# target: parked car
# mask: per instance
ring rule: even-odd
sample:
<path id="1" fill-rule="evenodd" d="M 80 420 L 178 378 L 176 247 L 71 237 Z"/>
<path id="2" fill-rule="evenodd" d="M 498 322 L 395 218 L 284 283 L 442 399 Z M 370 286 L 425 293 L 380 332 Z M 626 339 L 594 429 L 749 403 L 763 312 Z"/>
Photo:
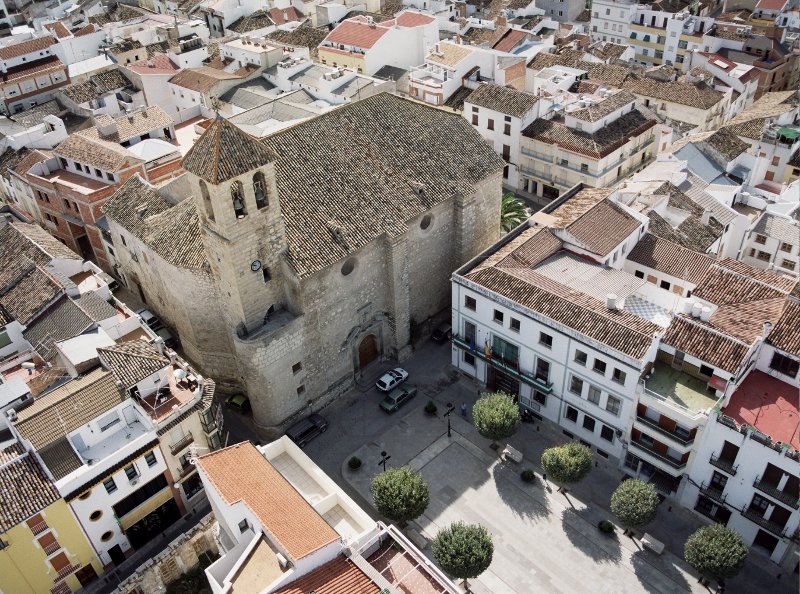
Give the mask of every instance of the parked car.
<path id="1" fill-rule="evenodd" d="M 318 414 L 314 413 L 293 424 L 285 433 L 299 447 L 303 447 L 314 438 L 327 430 L 328 425 L 327 420 Z"/>
<path id="2" fill-rule="evenodd" d="M 383 392 L 388 392 L 405 381 L 409 375 L 407 371 L 398 367 L 387 372 L 377 380 L 376 385 L 377 389 Z"/>
<path id="3" fill-rule="evenodd" d="M 450 321 L 442 323 L 436 328 L 432 334 L 432 339 L 438 343 L 442 343 L 446 341 L 450 341 L 452 338 L 452 326 Z"/>
<path id="4" fill-rule="evenodd" d="M 154 332 L 164 341 L 165 346 L 171 348 L 175 348 L 179 342 L 176 336 L 167 328 L 167 327 L 163 326 Z"/>
<path id="5" fill-rule="evenodd" d="M 248 412 L 251 408 L 249 400 L 245 395 L 241 394 L 235 394 L 230 396 L 225 400 L 225 404 L 230 408 L 234 410 L 239 412 L 244 413 Z"/>
<path id="6" fill-rule="evenodd" d="M 150 329 L 156 332 L 165 326 L 163 323 L 151 310 L 145 308 L 140 310 L 136 312 Z"/>
<path id="7" fill-rule="evenodd" d="M 380 407 L 384 410 L 389 413 L 395 412 L 417 394 L 417 387 L 413 385 L 405 385 L 392 390 L 383 400 L 380 404 Z"/>

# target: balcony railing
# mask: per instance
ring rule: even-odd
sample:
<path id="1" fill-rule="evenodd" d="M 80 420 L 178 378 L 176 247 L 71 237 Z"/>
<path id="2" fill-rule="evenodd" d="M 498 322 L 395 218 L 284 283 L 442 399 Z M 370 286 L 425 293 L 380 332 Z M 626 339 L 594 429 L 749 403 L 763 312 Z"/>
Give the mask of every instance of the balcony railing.
<path id="1" fill-rule="evenodd" d="M 738 465 L 734 464 L 729 461 L 712 454 L 710 458 L 710 463 L 714 466 L 733 476 L 737 474 Z"/>
<path id="2" fill-rule="evenodd" d="M 725 504 L 726 496 L 722 490 L 703 483 L 701 486 L 700 491 L 703 495 L 721 504 Z"/>
<path id="3" fill-rule="evenodd" d="M 38 535 L 44 532 L 50 528 L 44 520 L 43 520 L 29 527 L 34 535 Z"/>
<path id="4" fill-rule="evenodd" d="M 693 443 L 695 437 L 683 437 L 661 426 L 653 420 L 641 415 L 637 415 L 637 420 L 651 428 L 660 434 L 685 446 Z"/>
<path id="5" fill-rule="evenodd" d="M 523 382 L 533 387 L 542 392 L 547 393 L 552 392 L 552 382 L 538 378 L 533 374 L 522 371 L 518 369 L 518 360 L 504 359 L 498 355 L 486 356 L 484 349 L 477 347 L 473 349 L 467 341 L 462 337 L 454 335 L 452 339 L 453 344 L 461 349 L 469 351 L 474 355 L 491 365 L 508 373 Z"/>
<path id="6" fill-rule="evenodd" d="M 186 464 L 180 467 L 179 474 L 179 478 L 182 479 L 186 477 L 192 473 L 196 469 L 195 465 L 191 464 Z"/>
<path id="7" fill-rule="evenodd" d="M 631 440 L 631 444 L 640 449 L 645 451 L 650 455 L 665 463 L 675 469 L 680 469 L 686 467 L 686 462 L 681 462 L 667 456 L 657 451 L 651 446 L 643 442 L 636 440 Z"/>
<path id="8" fill-rule="evenodd" d="M 60 544 L 56 541 L 54 541 L 42 547 L 44 551 L 47 555 L 51 555 L 61 549 Z"/>
<path id="9" fill-rule="evenodd" d="M 59 570 L 56 575 L 56 581 L 63 581 L 67 577 L 75 572 L 81 568 L 81 564 L 77 563 L 73 564 L 71 563 Z"/>
<path id="10" fill-rule="evenodd" d="M 743 508 L 741 513 L 745 517 L 777 536 L 783 538 L 785 535 L 784 527 L 777 524 L 765 518 L 757 511 L 747 508 Z"/>
<path id="11" fill-rule="evenodd" d="M 173 456 L 191 444 L 194 440 L 193 435 L 189 432 L 177 442 L 170 446 L 170 451 Z"/>
<path id="12" fill-rule="evenodd" d="M 761 491 L 771 497 L 795 509 L 799 509 L 800 505 L 797 497 L 787 492 L 781 490 L 776 486 L 768 483 L 760 479 L 756 479 L 753 484 L 755 488 Z"/>

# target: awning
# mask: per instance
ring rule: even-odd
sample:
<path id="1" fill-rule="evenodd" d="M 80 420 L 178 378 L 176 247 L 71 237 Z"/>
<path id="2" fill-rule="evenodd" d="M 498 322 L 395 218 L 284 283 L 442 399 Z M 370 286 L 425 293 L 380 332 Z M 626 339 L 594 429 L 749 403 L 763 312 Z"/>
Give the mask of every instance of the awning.
<path id="1" fill-rule="evenodd" d="M 126 530 L 173 498 L 171 489 L 167 486 L 161 491 L 146 501 L 141 505 L 133 509 L 131 512 L 120 518 L 119 522 L 124 531 Z"/>
<path id="2" fill-rule="evenodd" d="M 800 138 L 800 130 L 792 128 L 786 127 L 781 127 L 778 131 L 778 135 L 788 139 L 793 140 Z"/>
<path id="3" fill-rule="evenodd" d="M 725 380 L 717 376 L 712 376 L 708 383 L 708 385 L 712 387 L 716 390 L 724 392 L 727 387 L 728 382 Z"/>

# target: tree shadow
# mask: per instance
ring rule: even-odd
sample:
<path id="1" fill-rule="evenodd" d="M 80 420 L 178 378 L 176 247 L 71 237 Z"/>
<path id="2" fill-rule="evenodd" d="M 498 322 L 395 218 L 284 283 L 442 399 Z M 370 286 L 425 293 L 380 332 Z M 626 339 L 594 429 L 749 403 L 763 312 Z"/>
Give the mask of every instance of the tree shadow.
<path id="1" fill-rule="evenodd" d="M 537 495 L 537 490 L 544 490 L 544 484 L 538 475 L 533 483 L 525 483 L 520 477 L 520 472 L 525 468 L 506 462 L 500 461 L 492 467 L 492 473 L 496 489 L 501 500 L 516 515 L 522 518 L 534 520 L 549 515 L 550 511 L 546 498 Z"/>
<path id="2" fill-rule="evenodd" d="M 664 591 L 664 578 L 671 580 L 676 586 L 670 590 L 686 592 L 691 591 L 691 587 L 683 573 L 665 556 L 658 556 L 654 552 L 642 549 L 632 555 L 631 560 L 635 574 L 639 580 L 644 590 L 648 592 L 659 593 Z"/>
<path id="3" fill-rule="evenodd" d="M 562 529 L 572 544 L 585 555 L 598 563 L 619 563 L 622 559 L 619 533 L 605 534 L 600 531 L 597 524 L 602 519 L 599 513 L 589 508 L 580 509 L 568 508 L 562 512 Z"/>

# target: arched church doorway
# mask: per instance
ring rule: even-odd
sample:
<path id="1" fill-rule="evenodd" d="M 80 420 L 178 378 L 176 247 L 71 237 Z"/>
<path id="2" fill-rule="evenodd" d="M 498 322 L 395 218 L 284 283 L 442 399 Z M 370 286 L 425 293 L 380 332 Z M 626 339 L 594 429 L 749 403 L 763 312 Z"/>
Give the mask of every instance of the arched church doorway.
<path id="1" fill-rule="evenodd" d="M 375 335 L 371 334 L 365 337 L 360 343 L 358 348 L 359 368 L 361 371 L 367 366 L 378 358 L 379 353 L 377 340 Z"/>

